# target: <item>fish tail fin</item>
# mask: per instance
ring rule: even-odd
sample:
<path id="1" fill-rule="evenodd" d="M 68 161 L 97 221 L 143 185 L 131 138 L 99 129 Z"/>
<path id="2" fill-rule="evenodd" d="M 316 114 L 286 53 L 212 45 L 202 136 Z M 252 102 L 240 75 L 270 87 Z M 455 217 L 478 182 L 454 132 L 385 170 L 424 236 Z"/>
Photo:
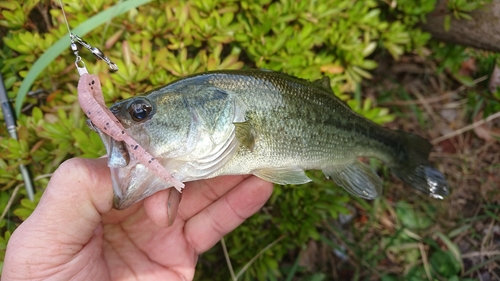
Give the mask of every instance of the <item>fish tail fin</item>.
<path id="1" fill-rule="evenodd" d="M 403 146 L 396 157 L 396 162 L 391 168 L 392 172 L 398 176 L 403 181 L 414 188 L 432 197 L 441 199 L 448 195 L 448 185 L 444 175 L 429 163 L 428 158 L 432 145 L 425 139 L 416 135 L 400 131 L 399 133 L 403 144 Z"/>

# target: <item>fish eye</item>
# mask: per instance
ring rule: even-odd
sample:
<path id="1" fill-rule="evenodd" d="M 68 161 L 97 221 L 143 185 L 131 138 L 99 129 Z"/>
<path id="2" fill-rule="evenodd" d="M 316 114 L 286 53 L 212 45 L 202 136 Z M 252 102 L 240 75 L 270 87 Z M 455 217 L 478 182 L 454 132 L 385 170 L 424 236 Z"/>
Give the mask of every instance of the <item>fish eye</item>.
<path id="1" fill-rule="evenodd" d="M 150 101 L 146 99 L 142 98 L 140 98 L 128 104 L 128 106 L 127 110 L 133 120 L 137 122 L 142 122 L 150 118 L 153 114 L 153 107 Z"/>

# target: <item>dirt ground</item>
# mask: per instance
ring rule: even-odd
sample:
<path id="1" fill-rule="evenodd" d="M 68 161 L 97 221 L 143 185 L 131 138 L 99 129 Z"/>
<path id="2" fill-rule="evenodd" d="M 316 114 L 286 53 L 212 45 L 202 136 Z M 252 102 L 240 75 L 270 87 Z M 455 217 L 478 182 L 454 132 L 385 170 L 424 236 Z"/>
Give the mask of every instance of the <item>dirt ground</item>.
<path id="1" fill-rule="evenodd" d="M 488 76 L 475 78 L 478 74 L 474 59 L 465 60 L 459 73 L 475 79 L 472 87 L 466 87 L 458 83 L 447 71 L 439 72 L 434 61 L 424 61 L 417 57 L 407 56 L 397 62 L 390 61 L 379 68 L 371 84 L 376 86 L 366 89 L 366 94 L 380 101 L 378 105 L 390 107 L 392 112 L 396 112 L 397 118 L 388 127 L 416 133 L 427 138 L 435 146 L 429 159 L 446 175 L 450 188 L 450 195 L 441 202 L 433 202 L 438 208 L 436 224 L 429 228 L 448 233 L 454 229 L 461 229 L 456 236 L 449 235 L 452 242 L 458 246 L 463 263 L 462 276 L 479 280 L 500 280 L 500 123 L 499 112 L 493 113 L 484 122 L 482 107 L 478 106 L 472 111 L 471 96 L 488 92 Z M 405 198 L 417 207 L 421 200 L 430 201 L 434 200 L 418 195 L 414 198 Z M 393 189 L 392 199 L 403 198 L 405 192 L 397 193 L 405 188 L 401 185 Z M 381 95 L 390 95 L 381 101 Z M 407 97 L 397 93 L 407 92 Z"/>

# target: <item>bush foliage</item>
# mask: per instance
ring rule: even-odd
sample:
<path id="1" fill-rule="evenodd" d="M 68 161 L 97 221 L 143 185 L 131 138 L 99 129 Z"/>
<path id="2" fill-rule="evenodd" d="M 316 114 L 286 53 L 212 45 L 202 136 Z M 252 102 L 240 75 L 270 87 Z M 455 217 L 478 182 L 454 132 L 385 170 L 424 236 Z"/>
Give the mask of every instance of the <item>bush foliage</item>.
<path id="1" fill-rule="evenodd" d="M 397 6 L 391 6 L 382 1 L 320 0 L 316 1 L 226 0 L 189 0 L 185 1 L 153 1 L 116 16 L 83 37 L 86 42 L 101 48 L 121 69 L 114 75 L 109 72 L 105 63 L 96 60 L 85 49 L 80 52 L 90 72 L 100 76 L 105 99 L 109 104 L 144 92 L 189 74 L 217 69 L 262 68 L 285 72 L 305 79 L 318 79 L 325 75 L 330 76 L 334 92 L 359 113 L 380 124 L 393 120 L 387 109 L 375 107 L 372 101 L 353 94 L 362 80 L 371 78 L 371 71 L 377 67 L 376 55 L 387 53 L 395 59 L 407 52 L 423 55 L 430 36 L 414 26 L 434 8 L 435 1 L 397 1 Z M 99 137 L 86 126 L 84 116 L 77 103 L 76 88 L 78 78 L 68 40 L 68 49 L 50 63 L 35 81 L 18 117 L 19 141 L 10 139 L 4 126 L 0 126 L 0 211 L 4 210 L 12 191 L 23 182 L 17 166 L 21 163 L 29 167 L 35 179 L 36 196 L 39 200 L 48 181 L 48 176 L 66 159 L 73 157 L 98 157 L 106 153 Z M 229 253 L 237 272 L 269 244 L 273 246 L 257 257 L 240 279 L 247 280 L 283 277 L 280 260 L 312 239 L 317 240 L 321 238 L 318 230 L 323 222 L 349 212 L 345 203 L 352 200 L 345 192 L 324 179 L 321 173 L 309 173 L 315 182 L 304 186 L 278 186 L 266 207 L 225 238 Z M 30 0 L 22 2 L 0 1 L 2 34 L 0 69 L 10 98 L 15 99 L 22 82 L 37 59 L 68 31 L 60 8 L 52 1 Z M 0 261 L 7 240 L 17 225 L 29 215 L 36 205 L 25 197 L 24 191 L 20 189 L 9 214 L 0 221 Z M 105 0 L 80 1 L 64 0 L 69 26 L 74 28 L 100 12 L 116 7 L 115 1 Z M 202 255 L 197 274 L 227 280 L 229 275 L 218 247 Z M 453 1 L 455 9 L 459 10 L 460 1 Z"/>

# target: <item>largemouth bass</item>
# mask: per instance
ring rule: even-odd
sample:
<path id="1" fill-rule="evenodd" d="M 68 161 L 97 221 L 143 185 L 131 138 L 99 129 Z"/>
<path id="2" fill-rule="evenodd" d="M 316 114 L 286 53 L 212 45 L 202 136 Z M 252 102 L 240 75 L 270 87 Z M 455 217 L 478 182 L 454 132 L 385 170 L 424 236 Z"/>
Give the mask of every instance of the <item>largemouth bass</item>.
<path id="1" fill-rule="evenodd" d="M 331 91 L 330 81 L 326 78 L 311 82 L 277 72 L 258 70 L 225 70 L 192 75 L 149 92 L 114 104 L 110 109 L 130 135 L 170 172 L 179 181 L 185 182 L 225 175 L 253 174 L 265 180 L 279 184 L 303 184 L 311 181 L 303 170 L 322 170 L 325 175 L 354 195 L 373 200 L 382 193 L 382 181 L 359 157 L 372 157 L 380 160 L 403 181 L 414 188 L 436 198 L 442 198 L 448 194 L 447 182 L 442 174 L 430 165 L 428 156 L 432 146 L 428 141 L 416 135 L 384 128 L 355 113 Z M 101 133 L 101 137 L 107 148 L 115 195 L 115 208 L 123 209 L 158 191 L 172 187 L 151 172 L 129 152 L 134 149 Z"/>

